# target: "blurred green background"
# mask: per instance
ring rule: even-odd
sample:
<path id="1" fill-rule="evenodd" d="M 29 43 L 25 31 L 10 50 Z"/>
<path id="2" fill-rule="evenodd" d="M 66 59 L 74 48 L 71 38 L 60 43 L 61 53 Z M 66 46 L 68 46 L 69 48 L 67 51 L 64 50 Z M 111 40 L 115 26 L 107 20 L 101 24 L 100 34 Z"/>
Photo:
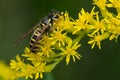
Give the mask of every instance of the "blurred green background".
<path id="1" fill-rule="evenodd" d="M 69 13 L 74 19 L 77 18 L 79 10 L 80 12 L 81 8 L 83 8 L 87 11 L 90 11 L 92 8 L 92 0 L 0 0 L 0 60 L 4 60 L 7 63 L 9 63 L 10 59 L 13 59 L 17 53 L 18 54 L 24 53 L 23 52 L 23 50 L 28 43 L 30 39 L 30 36 L 29 36 L 18 46 L 13 46 L 13 44 L 22 33 L 28 30 L 36 24 L 44 16 L 48 14 L 48 11 L 49 13 L 51 9 L 56 9 L 60 11 L 66 11 L 66 9 Z M 106 40 L 102 42 L 102 49 L 100 50 L 96 47 L 92 50 L 90 49 L 90 45 L 87 44 L 88 39 L 86 38 L 85 37 L 83 41 L 82 39 L 82 46 L 79 51 L 83 57 L 82 58 L 79 62 L 78 60 L 75 64 L 72 60 L 68 66 L 65 65 L 65 60 L 60 63 L 52 72 L 53 75 L 49 74 L 48 75 L 46 78 L 49 78 L 46 80 L 120 80 L 120 38 L 117 43 L 114 41 L 110 41 Z"/>

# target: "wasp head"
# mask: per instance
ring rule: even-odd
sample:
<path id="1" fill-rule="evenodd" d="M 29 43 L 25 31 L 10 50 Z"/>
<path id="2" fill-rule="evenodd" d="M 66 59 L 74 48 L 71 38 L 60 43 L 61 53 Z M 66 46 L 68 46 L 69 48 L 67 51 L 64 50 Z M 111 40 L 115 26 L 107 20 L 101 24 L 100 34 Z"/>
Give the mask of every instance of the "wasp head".
<path id="1" fill-rule="evenodd" d="M 61 12 L 60 12 L 56 10 L 52 9 L 49 15 L 49 19 L 50 18 L 55 21 L 58 20 L 59 20 L 60 16 L 62 16 Z"/>

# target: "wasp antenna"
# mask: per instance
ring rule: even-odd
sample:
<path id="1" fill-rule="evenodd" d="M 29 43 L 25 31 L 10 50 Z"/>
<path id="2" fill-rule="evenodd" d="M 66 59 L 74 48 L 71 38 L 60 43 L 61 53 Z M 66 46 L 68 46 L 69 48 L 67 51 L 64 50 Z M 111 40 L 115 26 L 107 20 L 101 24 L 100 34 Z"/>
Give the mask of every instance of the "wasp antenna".
<path id="1" fill-rule="evenodd" d="M 53 11 L 57 11 L 59 10 L 53 9 L 50 10 Z"/>
<path id="2" fill-rule="evenodd" d="M 59 11 L 55 9 L 51 9 L 51 12 L 61 13 Z"/>

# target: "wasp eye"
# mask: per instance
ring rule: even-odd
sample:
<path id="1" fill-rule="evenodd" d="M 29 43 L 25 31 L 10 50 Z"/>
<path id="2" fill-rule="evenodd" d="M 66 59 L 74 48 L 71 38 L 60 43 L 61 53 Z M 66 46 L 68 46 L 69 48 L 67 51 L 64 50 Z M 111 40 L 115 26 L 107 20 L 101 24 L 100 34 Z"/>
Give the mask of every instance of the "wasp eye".
<path id="1" fill-rule="evenodd" d="M 55 20 L 59 18 L 59 15 L 54 15 L 53 18 Z"/>
<path id="2" fill-rule="evenodd" d="M 59 18 L 59 16 L 57 15 L 55 15 L 54 18 Z"/>

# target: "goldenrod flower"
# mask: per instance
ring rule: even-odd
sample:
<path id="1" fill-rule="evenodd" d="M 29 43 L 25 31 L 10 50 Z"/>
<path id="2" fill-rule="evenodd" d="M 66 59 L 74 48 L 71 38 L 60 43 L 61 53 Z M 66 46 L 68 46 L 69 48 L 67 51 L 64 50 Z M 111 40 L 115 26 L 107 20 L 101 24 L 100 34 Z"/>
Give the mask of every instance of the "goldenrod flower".
<path id="1" fill-rule="evenodd" d="M 91 48 L 93 49 L 96 44 L 99 48 L 100 50 L 101 48 L 100 42 L 101 40 L 101 36 L 99 35 L 99 31 L 96 36 L 96 34 L 92 35 L 87 34 L 89 35 L 88 36 L 92 38 L 89 42 L 88 40 L 88 44 L 91 44 L 93 46 Z"/>
<path id="2" fill-rule="evenodd" d="M 73 31 L 73 27 L 74 21 L 69 15 L 67 11 L 66 11 L 64 15 L 64 20 L 63 20 L 61 25 L 63 25 L 63 29 L 70 31 Z"/>
<path id="3" fill-rule="evenodd" d="M 120 8 L 120 2 L 119 4 L 120 0 L 108 0 L 109 2 L 107 5 L 107 7 L 111 7 Z"/>
<path id="4" fill-rule="evenodd" d="M 7 65 L 2 61 L 0 61 L 0 80 L 15 80 L 16 79 L 16 75 L 15 77 L 16 74 L 15 71 L 11 70 L 8 65 Z"/>
<path id="5" fill-rule="evenodd" d="M 41 62 L 43 63 L 39 62 L 38 62 L 34 65 L 34 69 L 36 70 L 34 70 L 36 74 L 35 76 L 35 80 L 36 79 L 40 78 L 38 77 L 43 78 L 43 74 L 41 73 L 45 72 L 44 68 L 46 64 L 46 63 Z"/>
<path id="6" fill-rule="evenodd" d="M 107 0 L 93 0 L 94 3 L 92 4 L 96 4 L 99 8 L 103 9 L 107 8 L 106 7 Z"/>
<path id="7" fill-rule="evenodd" d="M 73 31 L 74 29 L 73 34 L 74 34 L 79 31 L 81 31 L 81 28 L 83 30 L 91 27 L 88 27 L 88 24 L 94 20 L 93 17 L 93 16 L 97 14 L 97 12 L 94 12 L 95 7 L 94 6 L 90 13 L 89 12 L 85 12 L 85 11 L 82 7 L 82 11 L 81 9 L 80 13 L 78 13 L 78 19 L 77 19 L 75 23 L 74 21 Z"/>
<path id="8" fill-rule="evenodd" d="M 118 27 L 119 27 L 120 23 L 120 15 L 116 15 L 115 17 L 112 13 L 107 13 L 107 17 L 104 19 L 104 23 L 107 24 L 109 25 L 107 25 L 109 30 L 113 30 Z"/>
<path id="9" fill-rule="evenodd" d="M 92 50 L 96 44 L 100 50 L 101 48 L 101 41 L 106 39 L 109 38 L 110 34 L 111 33 L 105 32 L 102 34 L 101 35 L 98 31 L 97 33 L 93 35 L 89 34 L 87 35 L 90 37 L 90 41 L 88 41 L 88 45 L 89 44 L 93 45 L 91 47 Z"/>
<path id="10" fill-rule="evenodd" d="M 60 49 L 63 51 L 61 55 L 64 56 L 66 56 L 66 65 L 68 65 L 70 60 L 71 55 L 72 56 L 74 63 L 75 61 L 75 57 L 78 59 L 80 59 L 80 57 L 83 57 L 79 54 L 78 53 L 76 50 L 82 45 L 78 44 L 78 43 L 77 41 L 74 45 L 72 41 L 69 41 L 69 42 L 65 49 L 63 48 Z"/>
<path id="11" fill-rule="evenodd" d="M 95 19 L 93 26 L 93 30 L 92 35 L 96 33 L 96 32 L 100 32 L 99 31 L 103 34 L 106 29 L 106 26 L 105 26 L 103 21 L 101 20 L 100 22 L 99 17 L 97 13 L 96 17 L 96 21 Z"/>
<path id="12" fill-rule="evenodd" d="M 23 64 L 23 60 L 21 60 L 21 58 L 18 54 L 16 57 L 16 61 L 12 60 L 11 59 L 10 67 L 11 65 L 11 69 L 13 69 L 17 70 L 21 69 L 24 63 Z"/>
<path id="13" fill-rule="evenodd" d="M 34 67 L 29 64 L 25 64 L 24 66 L 23 64 L 23 67 L 21 71 L 20 76 L 24 76 L 26 80 L 27 79 L 29 78 L 33 79 L 33 75 L 32 75 L 34 71 Z"/>
<path id="14" fill-rule="evenodd" d="M 50 39 L 52 39 L 54 44 L 57 43 L 58 43 L 59 48 L 62 44 L 64 47 L 65 43 L 64 41 L 66 37 L 66 34 L 68 33 L 62 33 L 63 30 L 59 29 L 61 28 L 56 28 L 56 31 L 55 29 L 51 35 Z"/>
<path id="15" fill-rule="evenodd" d="M 82 8 L 80 12 L 78 13 L 78 17 L 77 19 L 73 19 L 66 10 L 64 14 L 64 12 L 62 12 L 62 16 L 58 16 L 61 18 L 59 20 L 55 22 L 53 20 L 53 26 L 50 27 L 51 29 L 49 36 L 43 35 L 41 40 L 37 41 L 41 44 L 35 45 L 40 48 L 38 50 L 35 54 L 31 52 L 29 47 L 26 47 L 22 56 L 17 55 L 15 60 L 11 60 L 10 64 L 10 68 L 16 71 L 14 73 L 18 75 L 13 77 L 16 79 L 23 77 L 26 79 L 30 78 L 33 79 L 43 78 L 43 73 L 51 72 L 61 60 L 66 60 L 66 65 L 68 65 L 70 61 L 71 57 L 75 63 L 77 57 L 78 61 L 82 57 L 77 50 L 78 50 L 81 45 L 80 43 L 81 39 L 87 35 L 90 39 L 88 42 L 88 44 L 92 45 L 91 48 L 92 49 L 97 45 L 100 50 L 101 48 L 101 41 L 107 39 L 111 40 L 115 38 L 117 42 L 117 39 L 120 34 L 120 4 L 120 0 L 93 0 L 94 3 L 92 4 L 98 5 L 96 6 L 100 8 L 100 11 L 95 11 L 95 5 L 91 10 L 91 12 L 87 12 Z M 117 14 L 109 11 L 108 8 L 112 8 L 111 7 L 115 8 L 117 10 Z M 101 13 L 101 15 L 98 14 Z"/>
<path id="16" fill-rule="evenodd" d="M 43 36 L 43 39 L 39 42 L 42 44 L 38 46 L 40 46 L 40 49 L 39 54 L 42 55 L 49 57 L 51 52 L 53 52 L 51 48 L 52 44 L 53 46 L 53 41 L 47 36 Z M 42 46 L 41 47 L 41 45 L 42 45 Z"/>
<path id="17" fill-rule="evenodd" d="M 94 3 L 93 4 L 97 5 L 99 7 L 102 14 L 102 17 L 106 17 L 106 13 L 109 13 L 106 7 L 107 7 L 108 0 L 93 0 Z"/>
<path id="18" fill-rule="evenodd" d="M 117 39 L 120 34 L 120 27 L 118 27 L 116 28 L 114 30 L 113 29 L 111 33 L 112 33 L 110 37 L 110 41 L 111 40 L 115 38 L 117 42 Z"/>
<path id="19" fill-rule="evenodd" d="M 43 78 L 43 75 L 42 74 L 43 72 L 45 72 L 44 69 L 46 63 L 44 63 L 44 62 L 40 61 L 39 62 L 37 61 L 39 59 L 33 60 L 32 65 L 27 63 L 27 64 L 20 59 L 20 57 L 18 55 L 16 56 L 16 61 L 15 60 L 11 60 L 10 66 L 11 65 L 11 69 L 16 69 L 17 72 L 18 73 L 17 77 L 25 77 L 25 79 L 27 79 L 30 78 L 33 79 L 33 74 L 35 74 L 35 79 L 36 79 L 40 77 L 40 78 Z M 33 56 L 29 56 L 29 57 L 33 57 Z M 31 59 L 29 59 L 30 61 Z M 38 75 L 39 73 L 40 75 Z M 28 57 L 28 56 L 27 57 Z"/>

